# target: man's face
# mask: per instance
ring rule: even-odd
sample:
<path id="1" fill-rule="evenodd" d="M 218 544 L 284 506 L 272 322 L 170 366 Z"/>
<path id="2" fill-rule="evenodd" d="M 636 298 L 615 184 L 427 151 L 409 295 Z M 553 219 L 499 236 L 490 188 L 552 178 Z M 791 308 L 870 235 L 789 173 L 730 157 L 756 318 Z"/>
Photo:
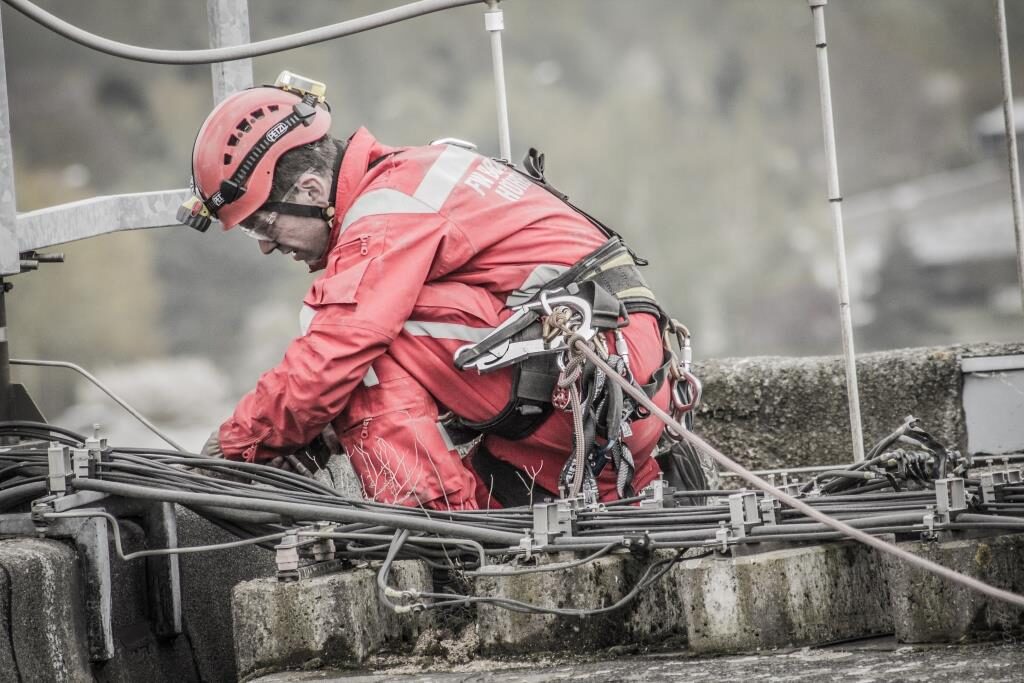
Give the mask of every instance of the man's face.
<path id="1" fill-rule="evenodd" d="M 279 215 L 264 211 L 258 211 L 242 222 L 241 226 L 249 229 L 249 234 L 259 240 L 259 246 L 262 253 L 268 255 L 276 251 L 311 266 L 320 260 L 326 250 L 329 236 L 329 230 L 326 222 L 314 218 Z"/>
<path id="2" fill-rule="evenodd" d="M 258 210 L 241 222 L 240 226 L 246 234 L 258 240 L 261 252 L 268 255 L 276 251 L 305 263 L 311 267 L 321 259 L 327 249 L 330 232 L 330 225 L 322 219 L 300 216 L 296 216 L 263 210 Z M 304 205 L 325 206 L 329 184 L 327 179 L 308 171 L 299 176 L 281 201 Z"/>

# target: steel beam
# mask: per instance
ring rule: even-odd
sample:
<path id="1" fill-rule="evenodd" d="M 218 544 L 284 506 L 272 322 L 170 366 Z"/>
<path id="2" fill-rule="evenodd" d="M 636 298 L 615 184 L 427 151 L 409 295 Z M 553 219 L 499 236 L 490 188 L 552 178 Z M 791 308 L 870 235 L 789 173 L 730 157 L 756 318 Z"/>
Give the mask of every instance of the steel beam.
<path id="1" fill-rule="evenodd" d="M 178 189 L 140 193 L 100 196 L 19 214 L 17 218 L 18 251 L 35 250 L 87 238 L 120 231 L 173 226 L 180 226 L 175 216 L 178 206 L 190 195 L 187 189 Z"/>

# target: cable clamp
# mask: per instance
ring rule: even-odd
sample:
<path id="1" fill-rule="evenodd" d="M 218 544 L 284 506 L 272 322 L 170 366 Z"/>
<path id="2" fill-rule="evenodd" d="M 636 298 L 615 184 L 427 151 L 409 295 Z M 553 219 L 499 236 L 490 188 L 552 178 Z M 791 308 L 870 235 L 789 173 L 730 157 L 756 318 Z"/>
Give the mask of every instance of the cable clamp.
<path id="1" fill-rule="evenodd" d="M 758 501 L 756 493 L 752 491 L 729 495 L 730 527 L 737 538 L 745 538 L 753 526 L 762 524 Z"/>
<path id="2" fill-rule="evenodd" d="M 641 508 L 671 508 L 676 506 L 674 495 L 676 489 L 668 485 L 667 481 L 658 479 L 653 481 L 639 493 L 645 498 L 639 504 Z"/>
<path id="3" fill-rule="evenodd" d="M 533 538 L 538 548 L 551 545 L 557 537 L 573 538 L 575 529 L 576 511 L 582 502 L 582 498 L 578 497 L 572 499 L 561 499 L 554 502 L 537 504 L 533 506 Z"/>
<path id="4" fill-rule="evenodd" d="M 782 506 L 780 501 L 776 498 L 766 495 L 760 500 L 758 505 L 761 519 L 765 524 L 772 525 L 776 525 L 781 524 L 781 510 Z"/>
<path id="5" fill-rule="evenodd" d="M 485 23 L 485 29 L 489 32 L 501 32 L 504 28 L 503 11 L 495 4 L 492 9 L 484 13 Z"/>
<path id="6" fill-rule="evenodd" d="M 937 514 L 937 519 L 944 525 L 949 524 L 952 520 L 954 513 L 968 509 L 966 494 L 965 480 L 961 478 L 947 478 L 935 480 L 936 503 L 935 510 Z"/>
<path id="7" fill-rule="evenodd" d="M 723 554 L 728 553 L 730 545 L 736 541 L 727 522 L 723 520 L 719 522 L 719 528 L 715 534 L 715 540 L 707 545 L 715 546 L 715 550 Z"/>
<path id="8" fill-rule="evenodd" d="M 48 470 L 47 483 L 49 492 L 58 496 L 62 496 L 67 494 L 72 473 L 72 466 L 70 448 L 57 442 L 51 442 L 47 452 L 48 462 Z"/>

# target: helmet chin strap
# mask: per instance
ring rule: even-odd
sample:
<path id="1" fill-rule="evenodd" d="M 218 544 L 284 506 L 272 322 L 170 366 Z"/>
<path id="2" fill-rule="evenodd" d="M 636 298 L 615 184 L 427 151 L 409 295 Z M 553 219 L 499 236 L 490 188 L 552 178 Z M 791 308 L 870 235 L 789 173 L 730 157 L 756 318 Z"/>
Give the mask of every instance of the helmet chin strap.
<path id="1" fill-rule="evenodd" d="M 322 219 L 329 226 L 336 213 L 335 202 L 341 165 L 346 147 L 345 143 L 335 140 L 337 153 L 332 172 L 332 180 L 328 198 L 329 203 L 325 206 L 310 205 L 291 202 L 266 202 L 260 208 L 264 210 L 274 212 L 278 214 Z"/>

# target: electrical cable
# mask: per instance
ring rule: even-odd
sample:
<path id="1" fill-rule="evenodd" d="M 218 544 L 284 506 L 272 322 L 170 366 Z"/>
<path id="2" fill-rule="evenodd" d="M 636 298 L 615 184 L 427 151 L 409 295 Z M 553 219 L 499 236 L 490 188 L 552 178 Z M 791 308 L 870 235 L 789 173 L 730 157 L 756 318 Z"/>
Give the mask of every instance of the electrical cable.
<path id="1" fill-rule="evenodd" d="M 422 0 L 354 19 L 271 39 L 236 46 L 191 50 L 153 49 L 114 41 L 86 31 L 50 13 L 28 0 L 1 0 L 6 4 L 48 29 L 72 41 L 91 49 L 114 56 L 135 61 L 169 65 L 189 65 L 218 63 L 250 58 L 276 53 L 355 34 L 431 13 L 477 3 L 482 0 Z"/>
<path id="2" fill-rule="evenodd" d="M 694 446 L 713 458 L 718 465 L 735 473 L 743 480 L 793 508 L 831 528 L 874 548 L 893 556 L 926 571 L 1002 601 L 1024 607 L 1024 596 L 988 584 L 972 577 L 967 576 L 898 547 L 821 513 L 802 501 L 778 489 L 727 457 L 692 432 L 685 430 L 683 426 L 650 400 L 643 392 L 619 375 L 581 340 L 576 340 L 571 348 L 584 356 L 604 372 L 635 400 L 661 419 L 668 427 L 676 431 Z"/>
<path id="3" fill-rule="evenodd" d="M 118 520 L 112 515 L 106 512 L 97 510 L 85 510 L 61 512 L 44 513 L 43 517 L 49 519 L 102 517 L 109 523 L 113 532 L 115 549 L 121 559 L 127 561 L 145 557 L 186 554 L 213 551 L 245 546 L 282 538 L 288 532 L 281 532 L 258 537 L 216 544 L 145 550 L 126 554 L 123 549 Z"/>
<path id="4" fill-rule="evenodd" d="M 148 429 L 178 451 L 186 451 L 181 446 L 171 439 L 133 407 L 85 369 L 73 363 L 62 361 L 53 361 L 30 359 L 10 359 L 9 364 L 14 365 L 25 365 L 43 367 L 54 367 L 70 369 L 80 374 L 96 386 L 119 405 L 127 411 Z M 6 2 L 11 2 L 11 0 L 2 0 Z"/>

